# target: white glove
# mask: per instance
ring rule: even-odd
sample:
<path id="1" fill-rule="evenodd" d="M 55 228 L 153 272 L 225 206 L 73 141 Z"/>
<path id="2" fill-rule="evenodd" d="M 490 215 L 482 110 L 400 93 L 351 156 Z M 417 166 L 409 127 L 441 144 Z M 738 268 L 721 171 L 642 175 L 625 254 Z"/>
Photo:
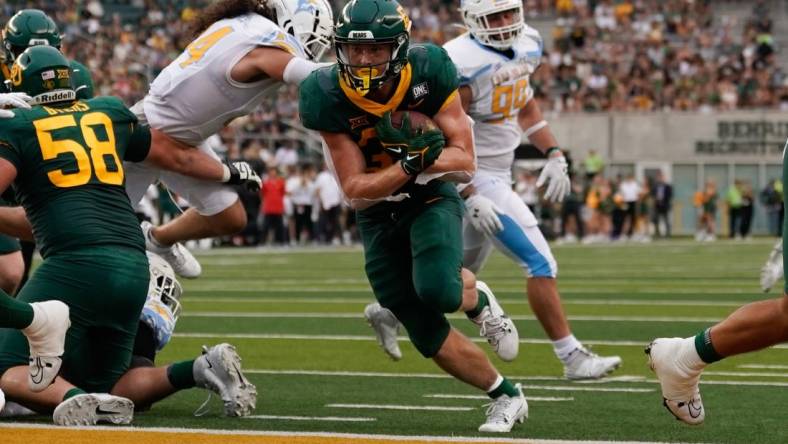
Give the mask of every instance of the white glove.
<path id="1" fill-rule="evenodd" d="M 570 180 L 568 174 L 568 165 L 564 156 L 560 155 L 549 158 L 537 180 L 536 186 L 540 187 L 548 181 L 550 181 L 544 194 L 545 199 L 554 202 L 561 202 L 565 196 L 569 194 L 571 187 Z"/>
<path id="2" fill-rule="evenodd" d="M 497 213 L 503 213 L 492 200 L 476 193 L 465 199 L 466 214 L 474 228 L 478 231 L 490 236 L 494 236 L 504 228 L 502 223 Z"/>
<path id="3" fill-rule="evenodd" d="M 6 93 L 0 94 L 0 118 L 13 118 L 15 114 L 12 110 L 7 110 L 2 108 L 11 108 L 30 109 L 31 107 L 28 102 L 28 101 L 33 99 L 26 94 L 16 92 L 18 93 Z"/>

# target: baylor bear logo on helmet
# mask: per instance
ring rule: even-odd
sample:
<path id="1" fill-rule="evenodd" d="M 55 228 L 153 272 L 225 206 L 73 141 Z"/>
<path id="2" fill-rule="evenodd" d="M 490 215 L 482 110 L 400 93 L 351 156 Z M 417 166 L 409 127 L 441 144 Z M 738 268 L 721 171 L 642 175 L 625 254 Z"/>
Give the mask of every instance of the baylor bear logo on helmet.
<path id="1" fill-rule="evenodd" d="M 11 85 L 12 91 L 26 93 L 33 98 L 32 105 L 40 105 L 73 101 L 77 99 L 71 80 L 71 72 L 68 60 L 55 48 L 48 46 L 34 46 L 29 48 L 17 57 L 12 68 Z"/>
<path id="2" fill-rule="evenodd" d="M 378 88 L 387 81 L 396 77 L 407 64 L 407 56 L 409 43 L 411 22 L 402 6 L 394 0 L 351 0 L 337 16 L 335 30 L 335 47 L 339 69 L 344 82 L 362 94 Z M 351 50 L 358 49 L 359 45 L 387 45 L 391 48 L 388 60 L 374 64 L 351 60 Z"/>

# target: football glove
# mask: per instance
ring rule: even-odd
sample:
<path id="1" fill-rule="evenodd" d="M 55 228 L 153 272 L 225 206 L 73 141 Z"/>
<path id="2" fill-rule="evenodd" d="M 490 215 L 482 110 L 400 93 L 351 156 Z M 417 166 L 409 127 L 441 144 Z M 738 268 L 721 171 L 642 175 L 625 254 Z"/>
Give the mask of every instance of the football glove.
<path id="1" fill-rule="evenodd" d="M 442 132 L 438 129 L 433 129 L 425 131 L 419 130 L 416 134 L 412 133 L 408 113 L 403 118 L 401 129 L 394 128 L 391 121 L 391 113 L 387 112 L 375 126 L 378 137 L 387 154 L 399 161 L 402 168 L 408 175 L 416 175 L 428 168 L 436 161 L 445 145 L 445 139 Z"/>
<path id="2" fill-rule="evenodd" d="M 549 158 L 537 180 L 536 186 L 540 187 L 549 181 L 547 188 L 544 194 L 544 198 L 552 202 L 561 202 L 564 198 L 570 192 L 571 184 L 568 174 L 568 165 L 563 153 Z"/>
<path id="3" fill-rule="evenodd" d="M 2 109 L 7 108 L 30 109 L 31 107 L 28 102 L 28 100 L 32 100 L 31 97 L 24 93 L 14 92 L 16 93 L 6 93 L 0 94 L 0 118 L 4 119 L 9 118 L 13 118 L 15 114 L 12 110 Z"/>
<path id="4" fill-rule="evenodd" d="M 477 194 L 473 194 L 465 200 L 466 216 L 476 230 L 488 236 L 494 236 L 504 228 L 498 213 L 503 213 L 492 200 L 484 196 Z"/>
<path id="5" fill-rule="evenodd" d="M 224 164 L 225 171 L 222 182 L 234 185 L 242 185 L 250 191 L 259 191 L 262 184 L 262 180 L 255 170 L 245 161 L 238 161 Z"/>

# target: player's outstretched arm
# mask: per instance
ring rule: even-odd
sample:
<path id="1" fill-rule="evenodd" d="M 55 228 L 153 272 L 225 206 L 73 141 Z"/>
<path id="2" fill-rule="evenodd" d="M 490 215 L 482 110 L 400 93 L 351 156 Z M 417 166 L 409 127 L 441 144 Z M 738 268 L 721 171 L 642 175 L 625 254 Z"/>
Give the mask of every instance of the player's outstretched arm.
<path id="1" fill-rule="evenodd" d="M 548 163 L 544 166 L 536 184 L 538 187 L 547 184 L 544 195 L 545 199 L 555 202 L 561 202 L 570 191 L 571 184 L 568 174 L 568 167 L 565 157 L 558 147 L 558 143 L 543 116 L 536 100 L 529 100 L 518 114 L 518 122 L 531 143 L 547 155 Z"/>
<path id="2" fill-rule="evenodd" d="M 146 160 L 161 168 L 191 177 L 202 180 L 234 184 L 242 184 L 253 190 L 260 189 L 261 179 L 253 169 L 245 162 L 236 162 L 225 164 L 217 160 L 206 153 L 182 142 L 175 140 L 159 130 L 150 128 L 151 144 Z"/>
<path id="3" fill-rule="evenodd" d="M 231 75 L 235 81 L 250 82 L 266 77 L 291 84 L 298 85 L 313 71 L 323 65 L 295 56 L 286 50 L 275 47 L 258 47 L 250 52 L 233 67 Z"/>
<path id="4" fill-rule="evenodd" d="M 363 155 L 356 143 L 345 133 L 320 132 L 328 147 L 335 170 L 344 193 L 349 200 L 364 199 L 371 200 L 384 198 L 392 194 L 407 183 L 411 177 L 397 162 L 374 173 L 366 173 Z"/>
<path id="5" fill-rule="evenodd" d="M 446 145 L 435 163 L 424 172 L 429 173 L 441 173 L 458 172 L 463 174 L 452 175 L 453 179 L 464 179 L 456 181 L 469 182 L 475 172 L 476 167 L 471 122 L 463 109 L 459 95 L 455 94 L 434 117 L 434 121 L 444 134 L 446 141 Z"/>

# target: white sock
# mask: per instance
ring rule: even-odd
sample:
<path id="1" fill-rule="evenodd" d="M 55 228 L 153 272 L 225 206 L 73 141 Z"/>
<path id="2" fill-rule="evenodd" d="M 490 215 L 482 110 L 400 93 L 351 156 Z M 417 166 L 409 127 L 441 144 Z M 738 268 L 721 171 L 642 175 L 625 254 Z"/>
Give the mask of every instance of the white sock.
<path id="1" fill-rule="evenodd" d="M 170 248 L 171 246 L 160 243 L 156 238 L 153 233 L 153 228 L 151 228 L 147 233 L 147 237 L 150 242 L 156 247 L 159 248 Z"/>
<path id="2" fill-rule="evenodd" d="M 572 351 L 583 346 L 574 336 L 575 335 L 570 334 L 570 335 L 558 340 L 553 341 L 553 345 L 554 351 L 559 360 L 566 364 Z"/>
<path id="3" fill-rule="evenodd" d="M 486 390 L 486 393 L 489 393 L 493 391 L 499 387 L 502 383 L 504 379 L 499 373 L 495 381 L 491 386 L 491 387 Z"/>
<path id="4" fill-rule="evenodd" d="M 688 370 L 693 372 L 697 372 L 703 370 L 707 364 L 700 357 L 695 347 L 695 337 L 693 336 L 682 340 L 682 346 L 677 357 L 677 362 Z"/>

